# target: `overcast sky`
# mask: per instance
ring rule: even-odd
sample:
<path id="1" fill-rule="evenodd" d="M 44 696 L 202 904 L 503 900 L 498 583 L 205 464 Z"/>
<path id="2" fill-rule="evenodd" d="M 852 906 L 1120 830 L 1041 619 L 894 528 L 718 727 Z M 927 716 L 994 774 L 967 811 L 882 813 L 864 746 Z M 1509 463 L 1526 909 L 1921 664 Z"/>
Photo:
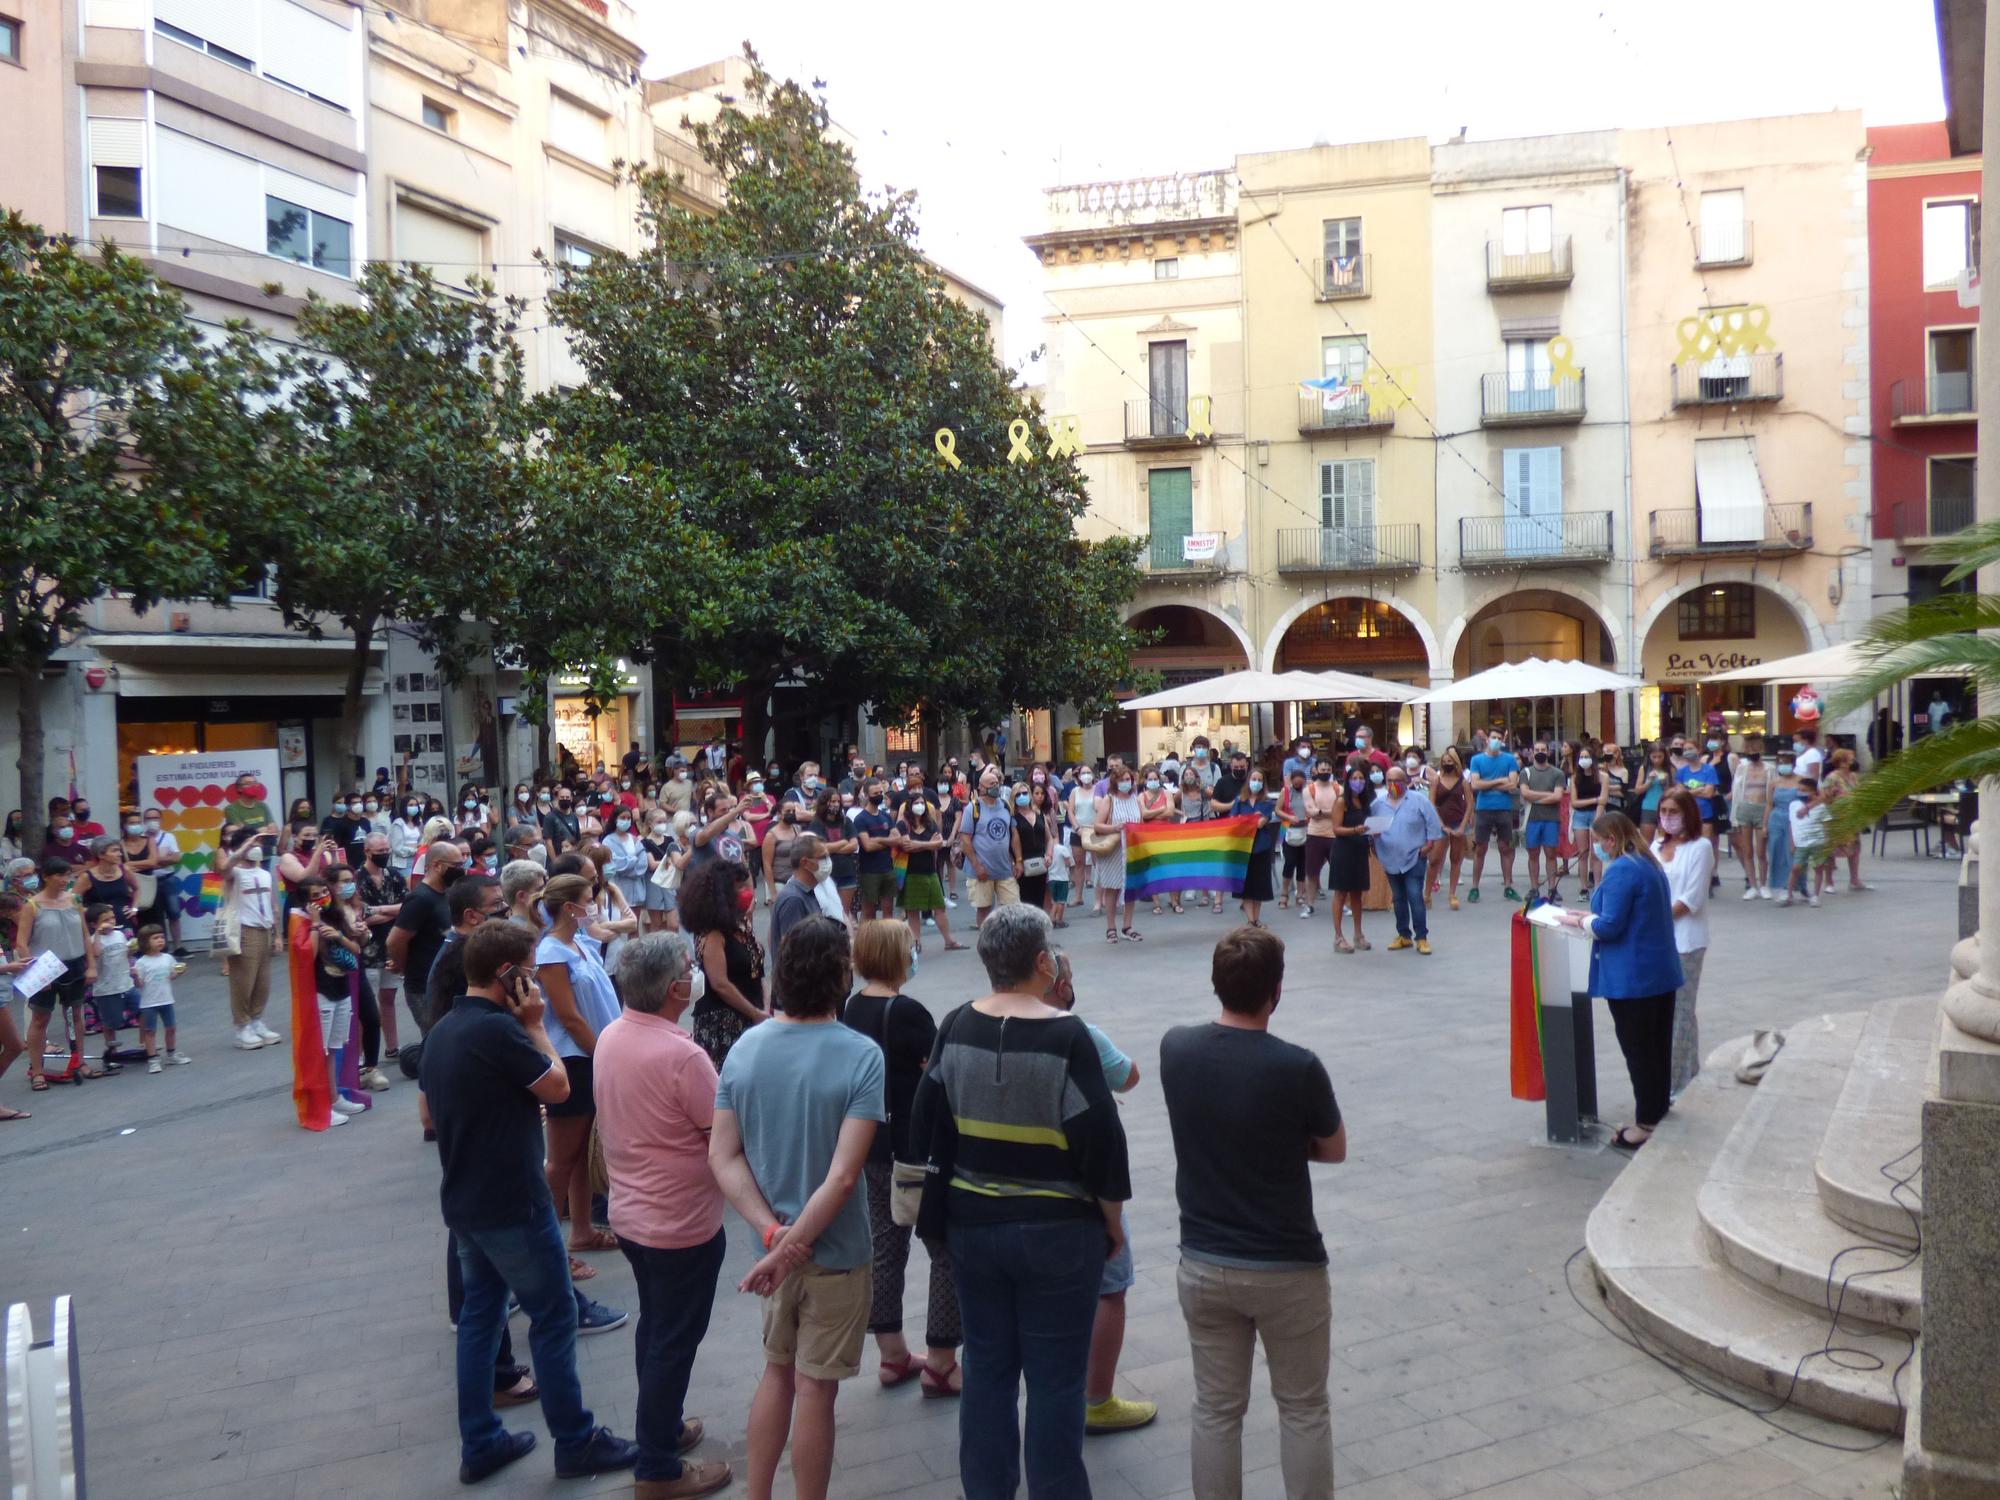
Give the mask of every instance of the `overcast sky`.
<path id="1" fill-rule="evenodd" d="M 1476 139 L 1861 107 L 1871 125 L 1939 119 L 1943 113 L 1932 0 L 1581 0 L 1350 0 L 1344 4 L 1143 4 L 1080 0 L 1017 10 L 964 4 L 766 0 L 735 6 L 637 0 L 651 76 L 707 62 L 752 41 L 774 73 L 824 81 L 831 115 L 857 138 L 865 181 L 919 191 L 925 250 L 1007 304 L 1006 355 L 1017 362 L 1043 338 L 1037 268 L 1020 237 L 1041 227 L 1042 190 L 1053 185 L 1224 167 L 1240 152 L 1416 135 L 1442 141 L 1464 127 Z"/>

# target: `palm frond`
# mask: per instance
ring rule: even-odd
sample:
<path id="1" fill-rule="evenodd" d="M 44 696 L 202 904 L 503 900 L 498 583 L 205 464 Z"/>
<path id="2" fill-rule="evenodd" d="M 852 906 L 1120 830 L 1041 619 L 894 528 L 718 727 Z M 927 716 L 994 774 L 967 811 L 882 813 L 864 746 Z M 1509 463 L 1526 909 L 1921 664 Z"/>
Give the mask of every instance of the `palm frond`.
<path id="1" fill-rule="evenodd" d="M 2000 597 L 1968 593 L 1946 594 L 1875 617 L 1857 645 L 1867 655 L 1879 648 L 1886 648 L 1956 632 L 2000 628 Z"/>
<path id="2" fill-rule="evenodd" d="M 1985 717 L 1966 721 L 1925 738 L 1877 764 L 1859 783 L 1853 792 L 1832 804 L 1829 837 L 1838 844 L 1858 835 L 1903 799 L 1963 779 L 1976 783 L 1986 776 L 2000 775 L 2000 717 Z"/>
<path id="3" fill-rule="evenodd" d="M 1953 633 L 1944 637 L 1907 643 L 1873 658 L 1864 655 L 1862 669 L 1832 693 L 1830 709 L 1836 717 L 1867 705 L 1877 695 L 1910 678 L 1928 675 L 1967 676 L 1980 686 L 2000 685 L 2000 637 Z"/>
<path id="4" fill-rule="evenodd" d="M 1948 586 L 1973 575 L 1979 568 L 2000 561 L 2000 519 L 1991 519 L 1979 522 L 1931 548 L 1931 558 L 1955 565 L 1944 581 Z"/>

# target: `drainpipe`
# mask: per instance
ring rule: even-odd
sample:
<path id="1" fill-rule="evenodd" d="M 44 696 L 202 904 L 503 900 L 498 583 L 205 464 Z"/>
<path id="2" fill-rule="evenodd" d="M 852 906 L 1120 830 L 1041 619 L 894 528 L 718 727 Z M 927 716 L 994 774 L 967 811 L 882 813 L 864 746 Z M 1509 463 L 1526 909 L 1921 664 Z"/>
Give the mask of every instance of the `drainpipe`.
<path id="1" fill-rule="evenodd" d="M 1618 242 L 1620 294 L 1618 304 L 1621 374 L 1621 402 L 1620 419 L 1623 447 L 1623 512 L 1627 538 L 1625 569 L 1625 627 L 1629 669 L 1634 677 L 1643 677 L 1643 643 L 1636 640 L 1636 520 L 1633 510 L 1633 461 L 1630 393 L 1630 362 L 1628 312 L 1629 291 L 1626 249 L 1629 183 L 1628 169 L 1618 168 L 1619 193 Z M 1647 690 L 1643 687 L 1637 692 L 1627 693 L 1627 722 L 1620 740 L 1636 741 L 1639 731 L 1639 694 Z"/>

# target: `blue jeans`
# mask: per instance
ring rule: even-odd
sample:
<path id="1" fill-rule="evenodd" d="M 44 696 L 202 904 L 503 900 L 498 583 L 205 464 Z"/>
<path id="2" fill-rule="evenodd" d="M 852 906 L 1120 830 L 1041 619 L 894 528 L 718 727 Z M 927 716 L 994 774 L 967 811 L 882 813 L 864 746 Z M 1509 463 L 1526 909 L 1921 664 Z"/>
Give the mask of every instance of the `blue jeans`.
<path id="1" fill-rule="evenodd" d="M 727 1245 L 725 1232 L 720 1228 L 706 1244 L 676 1249 L 652 1248 L 620 1236 L 619 1244 L 636 1277 L 640 1313 L 635 1335 L 638 1398 L 635 1437 L 640 1447 L 636 1480 L 677 1480 L 683 1471 L 679 1451 L 685 1402 L 696 1353 L 709 1325 L 716 1288 Z"/>
<path id="2" fill-rule="evenodd" d="M 1420 859 L 1404 872 L 1385 872 L 1392 897 L 1396 927 L 1400 937 L 1427 940 L 1427 914 L 1424 902 L 1425 861 Z"/>
<path id="3" fill-rule="evenodd" d="M 456 1363 L 462 1458 L 472 1462 L 500 1442 L 505 1431 L 492 1405 L 495 1364 L 505 1320 L 510 1288 L 530 1320 L 529 1344 L 545 1420 L 557 1450 L 581 1448 L 595 1428 L 593 1413 L 583 1405 L 575 1361 L 577 1310 L 564 1241 L 553 1207 L 545 1207 L 538 1217 L 520 1225 L 455 1232 L 464 1289 L 458 1327 Z"/>
<path id="4" fill-rule="evenodd" d="M 1025 1469 L 1029 1500 L 1089 1500 L 1091 1489 L 1083 1462 L 1086 1363 L 1108 1245 L 1102 1217 L 1093 1211 L 1088 1219 L 951 1226 L 947 1233 L 962 1315 L 964 1384 L 960 1416 L 960 1479 L 966 1500 L 1013 1500 Z M 1027 1383 L 1025 1446 L 1016 1411 L 1022 1377 Z"/>

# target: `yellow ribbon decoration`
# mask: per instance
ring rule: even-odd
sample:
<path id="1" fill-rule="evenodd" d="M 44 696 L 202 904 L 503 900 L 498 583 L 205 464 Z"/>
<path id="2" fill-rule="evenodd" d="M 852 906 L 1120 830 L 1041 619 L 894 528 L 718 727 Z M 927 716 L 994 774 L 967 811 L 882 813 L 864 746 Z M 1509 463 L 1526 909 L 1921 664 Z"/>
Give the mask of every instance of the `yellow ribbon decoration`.
<path id="1" fill-rule="evenodd" d="M 1752 304 L 1746 306 L 1712 310 L 1679 320 L 1676 327 L 1679 344 L 1676 357 L 1678 363 L 1698 365 L 1718 356 L 1730 357 L 1777 349 L 1769 334 L 1770 310 L 1765 304 Z"/>
<path id="2" fill-rule="evenodd" d="M 1031 426 L 1027 420 L 1017 418 L 1009 423 L 1008 432 L 1010 442 L 1009 463 L 1032 463 L 1035 456 L 1030 440 Z"/>
<path id="3" fill-rule="evenodd" d="M 1568 338 L 1559 335 L 1549 338 L 1547 345 L 1551 379 L 1580 380 L 1583 374 L 1573 362 L 1573 345 Z"/>
<path id="4" fill-rule="evenodd" d="M 1212 399 L 1204 394 L 1189 397 L 1188 420 L 1188 432 L 1192 437 L 1213 438 Z"/>
<path id="5" fill-rule="evenodd" d="M 1080 419 L 1072 414 L 1049 419 L 1047 426 L 1052 440 L 1046 454 L 1051 458 L 1081 455 L 1087 450 L 1080 433 Z"/>
<path id="6" fill-rule="evenodd" d="M 934 445 L 939 456 L 955 470 L 961 468 L 962 464 L 955 454 L 955 434 L 947 427 L 941 427 L 934 433 Z"/>

